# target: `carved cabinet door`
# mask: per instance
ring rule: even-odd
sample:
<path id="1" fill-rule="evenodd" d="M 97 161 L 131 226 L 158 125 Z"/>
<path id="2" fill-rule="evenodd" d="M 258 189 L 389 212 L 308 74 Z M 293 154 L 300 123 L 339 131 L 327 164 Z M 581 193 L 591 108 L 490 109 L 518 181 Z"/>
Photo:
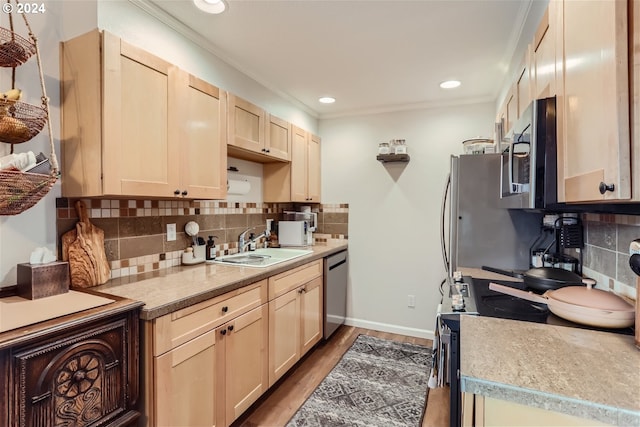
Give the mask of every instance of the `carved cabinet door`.
<path id="1" fill-rule="evenodd" d="M 130 401 L 129 385 L 137 395 L 137 383 L 129 384 L 129 332 L 126 318 L 121 318 L 51 337 L 13 351 L 11 374 L 13 378 L 12 384 L 11 425 L 18 427 L 70 427 L 97 426 L 112 423 L 125 414 Z"/>

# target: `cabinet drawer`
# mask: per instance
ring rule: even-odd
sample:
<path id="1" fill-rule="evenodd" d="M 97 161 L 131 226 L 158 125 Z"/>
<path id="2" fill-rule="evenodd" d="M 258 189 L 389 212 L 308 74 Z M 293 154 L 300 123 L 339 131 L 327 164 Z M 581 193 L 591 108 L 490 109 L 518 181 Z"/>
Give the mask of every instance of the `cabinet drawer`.
<path id="1" fill-rule="evenodd" d="M 323 275 L 323 267 L 322 260 L 317 260 L 269 278 L 269 301 L 315 278 Z"/>
<path id="2" fill-rule="evenodd" d="M 194 338 L 215 328 L 230 319 L 238 316 L 266 302 L 267 279 L 234 291 L 232 291 L 206 301 L 166 315 L 155 320 L 154 329 L 154 344 L 153 355 L 158 356 Z"/>

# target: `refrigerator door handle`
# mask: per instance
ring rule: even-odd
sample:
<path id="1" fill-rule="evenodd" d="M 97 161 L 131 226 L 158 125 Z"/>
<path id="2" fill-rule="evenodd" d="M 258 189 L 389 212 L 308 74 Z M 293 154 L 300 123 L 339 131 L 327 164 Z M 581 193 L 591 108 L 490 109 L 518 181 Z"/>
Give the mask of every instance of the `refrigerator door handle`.
<path id="1" fill-rule="evenodd" d="M 449 173 L 447 177 L 442 200 L 441 213 L 441 247 L 444 265 L 448 276 L 449 274 L 449 257 L 447 253 L 446 240 L 445 232 L 446 232 L 445 220 L 446 216 L 446 206 L 450 188 L 451 188 L 451 174 Z"/>

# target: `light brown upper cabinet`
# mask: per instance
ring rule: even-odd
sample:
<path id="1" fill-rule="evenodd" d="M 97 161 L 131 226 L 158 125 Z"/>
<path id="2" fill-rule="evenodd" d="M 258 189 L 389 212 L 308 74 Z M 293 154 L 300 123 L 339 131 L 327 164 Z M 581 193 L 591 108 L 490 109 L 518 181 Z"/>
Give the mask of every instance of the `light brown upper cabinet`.
<path id="1" fill-rule="evenodd" d="M 566 202 L 613 201 L 629 200 L 631 196 L 631 150 L 629 112 L 628 31 L 628 2 L 624 0 L 606 1 L 572 1 L 566 0 L 556 5 L 562 38 L 555 43 L 559 50 L 564 78 L 558 80 L 558 112 L 559 138 L 558 142 L 559 158 L 559 199 Z"/>
<path id="2" fill-rule="evenodd" d="M 225 120 L 224 92 L 198 81 L 173 65 L 107 32 L 93 31 L 62 43 L 61 87 L 62 97 L 62 195 L 66 197 L 127 196 L 209 198 L 224 198 L 226 192 L 226 167 Z M 204 108 L 197 118 L 204 120 L 201 124 L 189 114 L 200 108 Z M 203 161 L 208 163 L 205 171 Z"/>
<path id="3" fill-rule="evenodd" d="M 180 86 L 187 88 L 181 101 L 187 103 L 180 111 L 184 113 L 181 122 L 183 126 L 180 148 L 182 163 L 181 169 L 182 173 L 181 187 L 190 198 L 207 199 L 225 199 L 227 192 L 227 180 L 226 107 L 226 92 L 206 82 L 182 71 L 181 76 L 184 80 Z"/>
<path id="4" fill-rule="evenodd" d="M 537 99 L 551 97 L 556 95 L 555 77 L 556 75 L 556 65 L 553 27 L 550 21 L 550 9 L 554 7 L 553 3 L 546 10 L 536 31 L 533 43 L 533 49 L 531 73 L 533 98 Z"/>
<path id="5" fill-rule="evenodd" d="M 530 65 L 531 61 L 530 56 L 530 46 L 529 46 L 525 55 L 521 62 L 515 88 L 516 93 L 515 95 L 517 102 L 517 118 L 519 119 L 531 102 L 532 100 L 531 89 L 532 91 L 530 73 L 531 69 Z"/>
<path id="6" fill-rule="evenodd" d="M 273 163 L 264 165 L 264 179 L 263 194 L 265 202 L 296 202 L 319 203 L 321 191 L 320 180 L 320 138 L 292 124 L 291 162 L 284 164 Z"/>
<path id="7" fill-rule="evenodd" d="M 230 156 L 258 162 L 289 161 L 291 146 L 291 127 L 289 123 L 266 112 L 261 108 L 247 101 L 229 93 L 228 102 L 228 130 L 229 134 L 228 143 L 228 148 Z"/>

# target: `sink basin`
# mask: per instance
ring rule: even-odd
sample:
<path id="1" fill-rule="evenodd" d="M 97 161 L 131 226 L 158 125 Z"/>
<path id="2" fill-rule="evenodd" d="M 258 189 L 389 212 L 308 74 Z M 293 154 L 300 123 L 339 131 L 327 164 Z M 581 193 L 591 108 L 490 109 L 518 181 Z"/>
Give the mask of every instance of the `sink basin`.
<path id="1" fill-rule="evenodd" d="M 308 249 L 280 248 L 263 248 L 252 251 L 219 257 L 214 261 L 217 263 L 241 266 L 262 268 L 270 266 L 306 255 L 310 254 L 314 251 Z"/>

